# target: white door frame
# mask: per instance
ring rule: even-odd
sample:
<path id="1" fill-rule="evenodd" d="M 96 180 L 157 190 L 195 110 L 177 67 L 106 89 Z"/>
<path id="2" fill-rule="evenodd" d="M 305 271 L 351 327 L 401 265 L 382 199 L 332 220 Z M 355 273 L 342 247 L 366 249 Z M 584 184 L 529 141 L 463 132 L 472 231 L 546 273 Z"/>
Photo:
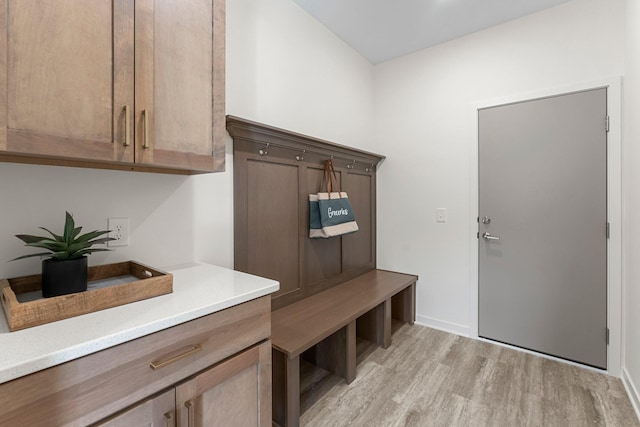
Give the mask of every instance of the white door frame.
<path id="1" fill-rule="evenodd" d="M 621 103 L 621 77 L 611 77 L 568 86 L 558 87 L 496 99 L 477 102 L 471 105 L 472 122 L 472 133 L 470 137 L 470 204 L 469 225 L 470 247 L 469 256 L 470 260 L 469 283 L 470 294 L 469 303 L 469 333 L 472 338 L 481 339 L 478 335 L 478 240 L 476 236 L 478 228 L 477 220 L 478 216 L 479 187 L 478 180 L 478 109 L 540 98 L 599 88 L 607 88 L 607 109 L 610 120 L 607 149 L 607 217 L 610 224 L 610 236 L 607 242 L 607 277 L 608 281 L 607 292 L 607 322 L 610 333 L 607 351 L 607 373 L 619 377 L 621 373 L 621 342 L 622 334 L 621 231 L 622 210 L 621 191 Z"/>

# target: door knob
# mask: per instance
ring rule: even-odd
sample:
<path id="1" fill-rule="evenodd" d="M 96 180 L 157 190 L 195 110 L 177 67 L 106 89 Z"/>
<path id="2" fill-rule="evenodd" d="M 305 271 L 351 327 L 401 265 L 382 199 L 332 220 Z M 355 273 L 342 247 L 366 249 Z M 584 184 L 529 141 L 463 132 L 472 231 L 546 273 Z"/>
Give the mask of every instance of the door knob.
<path id="1" fill-rule="evenodd" d="M 486 232 L 482 234 L 482 237 L 486 240 L 495 240 L 497 241 L 501 239 L 497 236 L 492 236 L 490 233 Z"/>

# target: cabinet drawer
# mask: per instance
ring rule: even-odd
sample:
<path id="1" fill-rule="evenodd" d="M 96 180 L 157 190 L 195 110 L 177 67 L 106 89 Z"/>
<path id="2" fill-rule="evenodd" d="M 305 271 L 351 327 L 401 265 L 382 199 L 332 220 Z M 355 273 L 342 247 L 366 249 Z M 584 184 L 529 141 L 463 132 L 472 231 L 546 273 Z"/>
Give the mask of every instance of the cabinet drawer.
<path id="1" fill-rule="evenodd" d="M 270 336 L 270 298 L 266 296 L 153 334 L 0 385 L 0 418 L 3 426 L 45 425 L 49 426 L 68 425 L 85 425 L 100 420 L 174 384 Z"/>

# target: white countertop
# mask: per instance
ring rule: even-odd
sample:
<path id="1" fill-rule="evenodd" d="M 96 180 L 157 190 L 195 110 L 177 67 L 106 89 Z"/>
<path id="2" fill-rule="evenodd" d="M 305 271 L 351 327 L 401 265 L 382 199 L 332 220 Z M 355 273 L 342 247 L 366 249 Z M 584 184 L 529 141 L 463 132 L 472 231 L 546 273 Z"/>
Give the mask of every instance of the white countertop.
<path id="1" fill-rule="evenodd" d="M 173 293 L 51 323 L 14 332 L 9 332 L 4 313 L 0 314 L 0 384 L 25 375 L 69 361 L 236 305 L 274 292 L 279 289 L 279 282 L 204 263 L 192 263 L 161 269 L 173 274 Z"/>

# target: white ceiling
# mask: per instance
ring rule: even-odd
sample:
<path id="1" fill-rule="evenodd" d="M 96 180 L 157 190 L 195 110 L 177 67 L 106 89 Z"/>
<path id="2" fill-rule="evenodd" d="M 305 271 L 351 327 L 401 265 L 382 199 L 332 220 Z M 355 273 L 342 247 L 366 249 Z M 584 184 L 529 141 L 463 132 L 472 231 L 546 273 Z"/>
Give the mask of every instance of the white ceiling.
<path id="1" fill-rule="evenodd" d="M 353 48 L 374 64 L 382 62 L 453 39 L 569 1 L 570 0 L 293 0 L 310 14 Z"/>

